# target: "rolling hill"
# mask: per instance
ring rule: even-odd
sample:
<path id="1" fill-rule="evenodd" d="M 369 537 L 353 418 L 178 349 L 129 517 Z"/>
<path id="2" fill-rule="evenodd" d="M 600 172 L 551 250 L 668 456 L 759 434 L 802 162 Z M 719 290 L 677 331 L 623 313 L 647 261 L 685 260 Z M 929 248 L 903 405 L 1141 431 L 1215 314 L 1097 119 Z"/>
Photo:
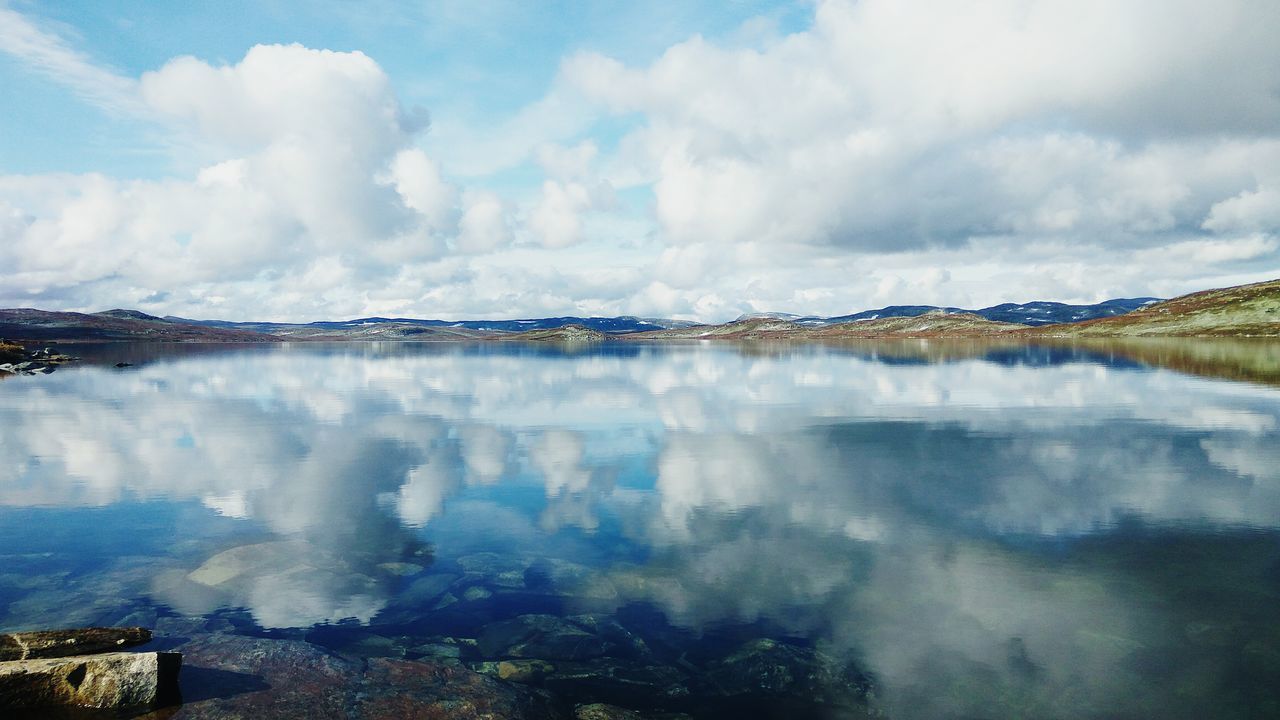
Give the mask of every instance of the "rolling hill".
<path id="1" fill-rule="evenodd" d="M 1057 337 L 1125 337 L 1178 336 L 1280 337 L 1280 279 L 1263 282 L 1198 292 L 1155 303 L 1123 315 L 1075 323 L 1043 327 L 1030 330 L 1024 334 Z"/>

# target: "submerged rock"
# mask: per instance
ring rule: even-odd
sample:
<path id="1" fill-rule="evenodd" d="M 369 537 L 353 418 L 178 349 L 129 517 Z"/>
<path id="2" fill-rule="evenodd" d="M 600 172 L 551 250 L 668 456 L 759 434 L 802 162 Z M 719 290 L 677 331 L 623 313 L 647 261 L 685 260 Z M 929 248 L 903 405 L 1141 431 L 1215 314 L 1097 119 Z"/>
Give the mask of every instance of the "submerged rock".
<path id="1" fill-rule="evenodd" d="M 564 717 L 547 694 L 529 687 L 507 683 L 453 664 L 377 659 L 371 660 L 363 683 L 355 716 L 369 720 L 400 720 L 404 718 L 426 718 L 444 720 L 559 720 Z"/>
<path id="2" fill-rule="evenodd" d="M 113 653 L 0 662 L 0 708 L 33 709 L 67 706 L 118 709 L 154 707 L 176 699 L 182 656 L 177 653 Z"/>
<path id="3" fill-rule="evenodd" d="M 863 701 L 870 690 L 870 680 L 855 669 L 811 648 L 792 645 L 769 639 L 756 639 L 745 643 L 733 653 L 712 664 L 705 677 L 719 692 L 728 695 L 794 696 L 820 702 L 841 704 Z"/>
<path id="4" fill-rule="evenodd" d="M 380 720 L 395 718 L 429 718 L 437 720 L 567 720 L 544 692 L 472 671 L 451 658 L 413 660 L 371 658 L 364 662 L 340 657 L 307 642 L 226 635 L 198 635 L 178 646 L 186 656 L 187 670 L 183 673 L 182 692 L 185 704 L 175 712 L 157 713 L 138 720 L 233 720 L 337 718 Z"/>
<path id="5" fill-rule="evenodd" d="M 535 615 L 531 614 L 487 625 L 477 639 L 482 656 L 493 658 L 532 658 L 552 660 L 581 660 L 604 656 L 615 648 L 615 644 L 568 621 L 551 615 Z"/>
<path id="6" fill-rule="evenodd" d="M 556 665 L 554 672 L 542 684 L 549 689 L 566 696 L 627 703 L 683 698 L 690 694 L 688 675 L 678 668 L 662 665 L 642 665 L 604 658 L 583 662 L 563 662 Z"/>
<path id="7" fill-rule="evenodd" d="M 616 706 L 602 703 L 595 703 L 576 707 L 574 716 L 576 720 L 645 720 L 644 716 L 637 712 Z"/>

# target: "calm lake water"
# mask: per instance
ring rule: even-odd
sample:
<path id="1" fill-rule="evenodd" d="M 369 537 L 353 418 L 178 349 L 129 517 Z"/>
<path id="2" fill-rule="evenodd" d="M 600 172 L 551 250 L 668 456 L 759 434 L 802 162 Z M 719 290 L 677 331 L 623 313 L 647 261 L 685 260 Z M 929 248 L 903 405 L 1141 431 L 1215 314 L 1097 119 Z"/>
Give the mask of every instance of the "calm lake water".
<path id="1" fill-rule="evenodd" d="M 0 630 L 128 624 L 303 639 L 340 654 L 451 658 L 489 673 L 500 658 L 545 659 L 536 682 L 567 698 L 723 717 L 823 717 L 1280 717 L 1280 389 L 1183 374 L 1095 350 L 900 344 L 841 347 L 609 346 L 583 349 L 415 344 L 286 345 L 269 347 L 111 346 L 78 349 L 90 361 L 49 375 L 0 381 Z"/>

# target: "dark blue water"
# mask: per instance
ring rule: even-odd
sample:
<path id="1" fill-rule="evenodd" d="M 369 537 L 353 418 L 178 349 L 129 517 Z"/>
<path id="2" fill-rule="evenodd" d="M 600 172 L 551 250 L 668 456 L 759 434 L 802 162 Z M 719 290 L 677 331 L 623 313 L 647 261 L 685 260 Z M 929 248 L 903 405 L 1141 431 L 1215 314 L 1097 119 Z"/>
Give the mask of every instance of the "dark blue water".
<path id="1" fill-rule="evenodd" d="M 780 716 L 999 717 L 1268 717 L 1280 715 L 1280 390 L 1260 385 L 1189 376 L 1095 350 L 1020 348 L 934 352 L 926 345 L 846 348 L 611 345 L 592 349 L 399 344 L 295 345 L 241 349 L 105 346 L 85 351 L 103 361 L 0 382 L 0 630 L 117 624 L 191 628 L 192 618 L 219 632 L 299 638 L 348 655 L 446 656 L 487 673 L 502 659 L 543 659 L 557 669 L 535 681 L 576 700 L 598 700 L 706 717 L 741 716 L 744 706 Z"/>

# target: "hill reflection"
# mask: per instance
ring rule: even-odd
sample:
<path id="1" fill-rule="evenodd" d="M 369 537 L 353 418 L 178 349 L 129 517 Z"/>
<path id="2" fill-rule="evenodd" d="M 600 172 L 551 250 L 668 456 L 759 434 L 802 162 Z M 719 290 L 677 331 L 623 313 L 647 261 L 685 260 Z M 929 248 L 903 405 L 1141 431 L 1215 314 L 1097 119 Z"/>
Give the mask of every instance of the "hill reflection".
<path id="1" fill-rule="evenodd" d="M 15 508 L 107 507 L 128 502 L 195 503 L 235 527 L 147 574 L 136 592 L 180 613 L 196 615 L 243 607 L 262 628 L 302 627 L 318 623 L 415 621 L 436 609 L 411 607 L 407 593 L 435 573 L 471 574 L 457 559 L 480 550 L 525 557 L 549 557 L 591 568 L 592 591 L 563 599 L 598 612 L 650 605 L 677 627 L 705 633 L 726 623 L 761 624 L 867 667 L 900 715 L 990 714 L 993 701 L 1031 715 L 1088 716 L 1152 699 L 1134 691 L 1133 677 L 1190 688 L 1232 656 L 1252 673 L 1277 668 L 1275 653 L 1243 650 L 1264 641 L 1280 648 L 1276 622 L 1258 611 L 1275 591 L 1280 503 L 1280 391 L 1149 369 L 1246 354 L 1253 369 L 1274 362 L 1274 348 L 1040 347 L 908 343 L 830 347 L 634 347 L 623 353 L 441 347 L 289 346 L 266 351 L 159 357 L 127 373 L 91 366 L 6 385 L 0 400 L 0 505 Z M 1260 690 L 1233 677 L 1216 679 L 1184 707 L 1203 709 L 1214 695 L 1252 702 Z M 0 624 L 17 625 L 28 606 L 17 601 Z M 1173 652 L 1178 664 L 1155 662 Z"/>

